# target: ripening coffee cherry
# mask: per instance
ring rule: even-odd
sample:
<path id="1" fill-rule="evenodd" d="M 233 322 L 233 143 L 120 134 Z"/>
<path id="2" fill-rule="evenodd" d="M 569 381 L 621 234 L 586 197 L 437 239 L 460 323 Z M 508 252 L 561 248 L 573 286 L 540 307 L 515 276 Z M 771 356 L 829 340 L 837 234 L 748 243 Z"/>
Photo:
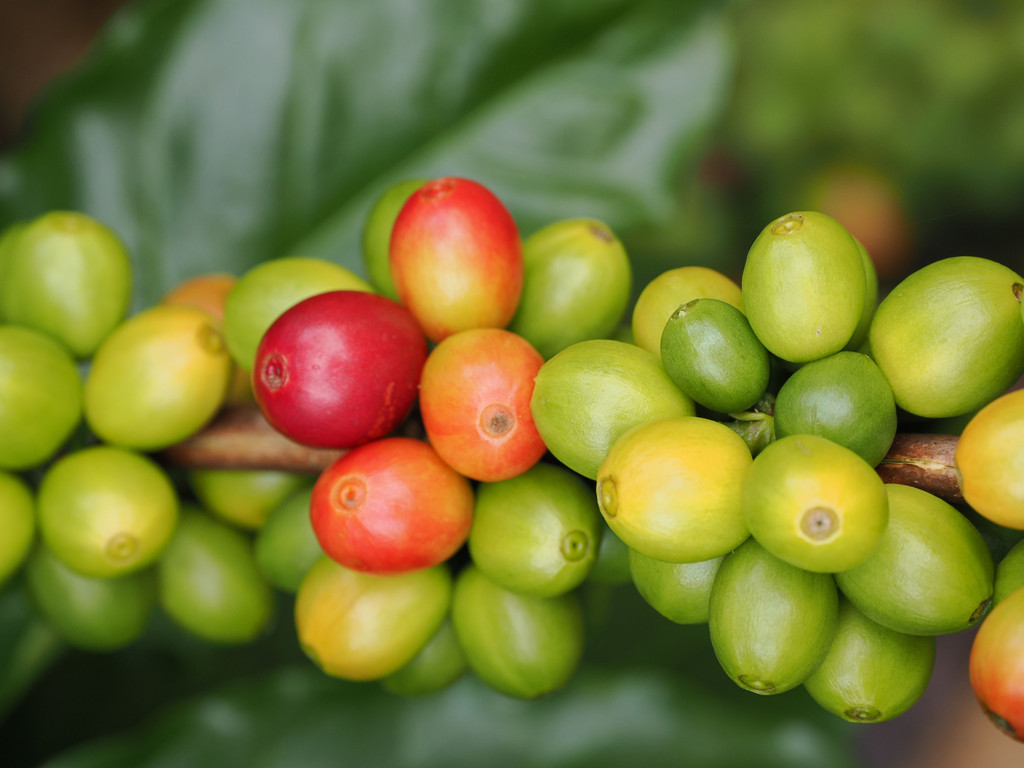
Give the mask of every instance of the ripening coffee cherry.
<path id="1" fill-rule="evenodd" d="M 508 326 L 517 308 L 523 287 L 524 267 L 521 239 L 514 220 L 501 201 L 485 187 L 468 179 L 440 178 L 427 183 L 409 197 L 395 221 L 390 243 L 390 263 L 391 275 L 401 301 L 409 308 L 430 340 L 438 342 L 454 332 L 475 328 Z"/>
<path id="2" fill-rule="evenodd" d="M 427 568 L 443 563 L 461 547 L 468 537 L 473 518 L 474 498 L 469 481 L 445 464 L 429 444 L 409 438 L 393 437 L 371 442 L 349 451 L 324 470 L 315 484 L 310 504 L 310 516 L 315 533 L 325 553 L 346 568 L 377 574 L 392 574 Z"/>
<path id="3" fill-rule="evenodd" d="M 502 329 L 473 329 L 448 336 L 430 354 L 423 369 L 419 400 L 424 426 L 431 444 L 446 463 L 465 476 L 480 481 L 493 482 L 518 476 L 538 462 L 547 449 L 533 421 L 530 404 L 535 378 L 544 361 L 538 352 L 522 337 Z"/>
<path id="4" fill-rule="evenodd" d="M 1018 740 L 1024 740 L 1024 588 L 1018 588 L 996 607 L 984 621 L 973 641 L 969 664 L 971 684 L 979 702 L 994 724 L 1008 735 Z"/>

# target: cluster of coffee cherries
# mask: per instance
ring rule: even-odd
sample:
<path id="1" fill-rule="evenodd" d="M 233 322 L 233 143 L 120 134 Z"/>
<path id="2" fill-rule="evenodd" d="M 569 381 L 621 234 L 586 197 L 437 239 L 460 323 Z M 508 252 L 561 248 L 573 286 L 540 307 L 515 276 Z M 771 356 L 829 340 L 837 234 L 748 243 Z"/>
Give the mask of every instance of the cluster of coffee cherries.
<path id="1" fill-rule="evenodd" d="M 620 240 L 604 222 L 584 218 L 555 221 L 524 239 L 508 209 L 490 189 L 467 178 L 406 180 L 387 189 L 367 213 L 362 246 L 369 282 L 326 259 L 292 255 L 259 264 L 241 276 L 203 274 L 177 287 L 157 306 L 126 318 L 131 289 L 129 258 L 114 233 L 82 214 L 56 212 L 8 228 L 0 245 L 0 427 L 15 438 L 0 446 L 0 517 L 12 534 L 0 543 L 0 580 L 26 568 L 23 582 L 40 611 L 67 640 L 87 648 L 112 649 L 138 638 L 156 605 L 185 629 L 215 643 L 249 642 L 263 632 L 272 614 L 274 588 L 293 594 L 300 647 L 327 674 L 351 680 L 379 680 L 399 694 L 423 694 L 443 689 L 468 670 L 505 695 L 532 699 L 565 685 L 579 664 L 585 639 L 578 590 L 588 579 L 628 580 L 654 609 L 676 623 L 705 624 L 725 674 L 745 690 L 772 695 L 803 685 L 825 709 L 854 722 L 876 722 L 898 716 L 919 698 L 931 675 L 937 635 L 975 626 L 1002 598 L 971 666 L 980 700 L 1009 731 L 1021 728 L 1023 662 L 1006 648 L 1024 623 L 1024 546 L 1015 547 L 999 561 L 961 511 L 925 489 L 884 484 L 877 473 L 901 424 L 922 432 L 942 418 L 966 422 L 956 455 L 957 486 L 972 509 L 1006 531 L 1024 529 L 1024 400 L 1008 389 L 1024 369 L 1023 280 L 1000 263 L 976 257 L 945 258 L 910 275 L 881 300 L 870 255 L 836 220 L 812 211 L 792 212 L 769 223 L 750 247 L 740 283 L 713 269 L 689 265 L 666 271 L 643 288 L 627 325 L 632 269 Z M 270 469 L 175 468 L 173 450 L 201 431 L 227 405 L 253 409 L 289 443 L 327 453 L 315 476 Z"/>

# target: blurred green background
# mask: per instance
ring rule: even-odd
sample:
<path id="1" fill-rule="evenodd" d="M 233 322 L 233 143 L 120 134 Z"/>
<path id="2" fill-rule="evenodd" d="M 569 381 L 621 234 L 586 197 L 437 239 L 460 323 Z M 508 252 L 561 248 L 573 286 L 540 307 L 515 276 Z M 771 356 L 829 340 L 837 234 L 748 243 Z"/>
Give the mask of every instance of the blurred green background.
<path id="1" fill-rule="evenodd" d="M 767 221 L 794 209 L 813 208 L 835 215 L 867 245 L 885 289 L 921 263 L 959 254 L 985 256 L 1023 270 L 1024 192 L 1024 5 L 1010 1 L 872 0 L 749 2 L 426 0 L 143 0 L 50 1 L 0 5 L 0 227 L 54 208 L 82 209 L 124 236 L 135 259 L 137 310 L 186 277 L 212 271 L 240 272 L 263 260 L 285 255 L 320 255 L 362 271 L 358 235 L 368 205 L 388 184 L 409 176 L 465 175 L 487 184 L 509 205 L 524 234 L 568 215 L 601 217 L 624 239 L 636 269 L 635 293 L 664 269 L 690 264 L 709 265 L 738 278 L 747 247 Z M 468 678 L 428 700 L 400 700 L 371 685 L 344 684 L 321 676 L 299 653 L 285 595 L 267 637 L 244 648 L 217 648 L 191 638 L 159 615 L 136 646 L 110 655 L 65 649 L 34 616 L 16 582 L 0 592 L 0 741 L 4 765 L 112 766 L 469 765 L 919 766 L 1020 765 L 1024 752 L 983 719 L 966 682 L 970 635 L 941 638 L 934 681 L 919 705 L 892 723 L 852 727 L 819 710 L 801 690 L 765 700 L 738 690 L 718 670 L 704 629 L 671 626 L 640 601 L 631 586 L 587 585 L 588 649 L 583 668 L 566 689 L 533 704 L 507 700 Z"/>

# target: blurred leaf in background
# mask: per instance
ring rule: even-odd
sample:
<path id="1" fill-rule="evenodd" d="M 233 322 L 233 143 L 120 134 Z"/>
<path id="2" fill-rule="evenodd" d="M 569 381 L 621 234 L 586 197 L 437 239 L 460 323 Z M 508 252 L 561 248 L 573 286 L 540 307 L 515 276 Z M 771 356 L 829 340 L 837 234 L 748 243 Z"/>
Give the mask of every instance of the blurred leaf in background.
<path id="1" fill-rule="evenodd" d="M 966 253 L 997 259 L 1021 271 L 1024 261 L 1018 245 L 1022 235 L 1019 211 L 1024 192 L 1024 88 L 1024 5 L 1000 0 L 873 0 L 820 3 L 809 0 L 783 0 L 769 4 L 748 3 L 735 7 L 731 19 L 740 54 L 735 93 L 728 108 L 721 136 L 722 149 L 746 180 L 745 215 L 766 222 L 786 211 L 808 206 L 847 212 L 865 233 L 883 279 L 897 279 L 925 261 Z"/>
<path id="2" fill-rule="evenodd" d="M 530 703 L 509 699 L 468 677 L 429 699 L 399 699 L 380 690 L 335 682 L 313 670 L 292 668 L 276 672 L 178 707 L 138 732 L 91 745 L 46 764 L 47 768 L 156 768 L 201 768 L 231 765 L 277 768 L 334 766 L 417 767 L 573 768 L 638 765 L 654 768 L 683 765 L 722 768 L 757 765 L 763 768 L 845 768 L 856 765 L 836 732 L 814 727 L 785 709 L 751 695 L 738 702 L 654 671 L 637 671 L 630 675 L 598 670 L 582 671 L 570 687 Z"/>
<path id="3" fill-rule="evenodd" d="M 55 89 L 36 114 L 30 134 L 0 165 L 0 224 L 57 208 L 79 209 L 107 223 L 126 240 L 137 267 L 136 308 L 154 303 L 163 292 L 184 279 L 211 268 L 238 273 L 260 261 L 283 255 L 319 255 L 362 271 L 358 234 L 368 207 L 381 191 L 400 178 L 461 175 L 483 180 L 508 204 L 525 235 L 557 218 L 592 215 L 620 231 L 661 222 L 672 214 L 679 177 L 688 168 L 729 90 L 732 53 L 722 25 L 704 3 L 616 0 L 594 2 L 395 0 L 368 3 L 315 0 L 151 0 L 129 5 L 114 19 L 87 61 Z"/>

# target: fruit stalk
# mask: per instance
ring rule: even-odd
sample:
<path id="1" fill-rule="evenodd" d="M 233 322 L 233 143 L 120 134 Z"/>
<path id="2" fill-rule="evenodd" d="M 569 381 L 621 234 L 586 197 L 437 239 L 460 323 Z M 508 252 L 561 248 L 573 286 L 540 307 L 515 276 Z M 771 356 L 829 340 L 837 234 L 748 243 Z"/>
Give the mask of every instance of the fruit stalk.
<path id="1" fill-rule="evenodd" d="M 343 454 L 343 450 L 312 448 L 295 443 L 273 429 L 253 403 L 224 408 L 207 426 L 187 439 L 164 450 L 160 456 L 170 464 L 189 469 L 277 470 L 315 475 Z"/>
<path id="2" fill-rule="evenodd" d="M 317 474 L 341 455 L 344 451 L 310 448 L 294 443 L 278 433 L 266 422 L 255 405 L 245 404 L 226 408 L 205 428 L 191 437 L 164 450 L 161 456 L 171 464 L 187 468 L 280 470 L 311 474 Z M 954 435 L 907 434 L 897 434 L 890 449 L 876 469 L 884 482 L 916 486 L 954 504 L 964 503 L 957 481 L 954 460 L 958 437 Z M 398 431 L 405 436 L 421 436 L 419 425 L 411 418 Z"/>
<path id="3" fill-rule="evenodd" d="M 965 500 L 958 484 L 954 458 L 959 439 L 954 435 L 901 433 L 896 435 L 888 452 L 876 469 L 885 483 L 895 483 L 918 487 L 953 504 L 962 504 Z"/>

